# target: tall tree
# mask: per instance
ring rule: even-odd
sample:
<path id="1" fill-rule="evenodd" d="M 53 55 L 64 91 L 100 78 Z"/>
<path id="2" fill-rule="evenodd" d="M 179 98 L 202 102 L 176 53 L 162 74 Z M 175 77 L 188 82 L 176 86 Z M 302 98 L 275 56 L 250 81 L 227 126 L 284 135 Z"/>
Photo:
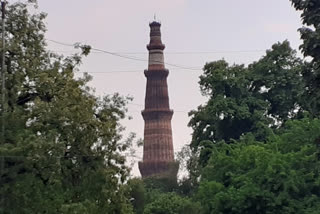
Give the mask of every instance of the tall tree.
<path id="1" fill-rule="evenodd" d="M 8 5 L 8 13 L 6 38 L 7 48 L 5 53 L 7 70 L 6 89 L 5 138 L 0 147 L 0 153 L 3 158 L 3 169 L 0 174 L 1 181 L 0 190 L 2 201 L 0 208 L 5 213 L 131 213 L 132 209 L 121 184 L 125 181 L 129 171 L 125 165 L 125 158 L 121 153 L 127 149 L 127 143 L 122 139 L 121 132 L 123 128 L 119 123 L 125 116 L 127 99 L 117 95 L 99 98 L 92 95 L 91 90 L 86 84 L 91 78 L 87 75 L 78 79 L 73 76 L 81 62 L 81 54 L 66 58 L 47 51 L 44 35 L 46 29 L 44 23 L 45 13 L 29 13 L 30 4 L 20 2 Z M 84 45 L 82 54 L 87 54 L 90 47 Z"/>
<path id="2" fill-rule="evenodd" d="M 303 65 L 302 60 L 296 55 L 296 51 L 291 48 L 288 40 L 281 43 L 279 42 L 273 45 L 271 49 L 266 51 L 266 55 L 257 62 L 255 62 L 249 65 L 250 74 L 252 77 L 251 82 L 252 84 L 249 90 L 253 92 L 255 96 L 267 101 L 269 107 L 266 116 L 267 116 L 273 119 L 273 124 L 278 126 L 287 120 L 295 117 L 303 110 L 302 107 L 301 100 L 305 87 L 303 80 L 301 76 Z"/>
<path id="3" fill-rule="evenodd" d="M 200 76 L 200 87 L 203 95 L 207 96 L 209 98 L 206 104 L 198 107 L 197 111 L 192 111 L 188 114 L 192 117 L 189 124 L 193 129 L 193 135 L 192 146 L 196 147 L 200 145 L 201 141 L 205 140 L 209 140 L 213 142 L 217 142 L 222 140 L 227 141 L 239 138 L 242 133 L 249 132 L 257 128 L 260 122 L 265 124 L 263 116 L 264 112 L 267 107 L 266 102 L 255 97 L 252 94 L 248 89 L 250 86 L 251 82 L 249 78 L 249 70 L 242 65 L 237 65 L 229 66 L 227 62 L 223 60 L 218 61 L 206 64 L 204 68 L 204 74 Z"/>
<path id="4" fill-rule="evenodd" d="M 316 0 L 291 0 L 292 4 L 296 10 L 301 11 L 301 18 L 304 25 L 303 27 L 299 29 L 303 43 L 300 47 L 301 51 L 303 52 L 304 56 L 311 59 L 311 61 L 305 63 L 303 75 L 307 85 L 304 96 L 304 104 L 312 116 L 319 118 L 320 114 L 320 16 L 319 18 L 320 10 L 320 2 Z"/>
<path id="5" fill-rule="evenodd" d="M 193 137 L 191 146 L 194 148 L 201 146 L 201 142 L 207 140 L 216 143 L 222 140 L 226 142 L 231 142 L 238 139 L 244 134 L 251 132 L 258 140 L 264 141 L 270 133 L 270 127 L 277 127 L 289 118 L 295 117 L 301 107 L 300 103 L 301 92 L 304 86 L 301 76 L 302 61 L 296 55 L 295 51 L 292 50 L 288 42 L 284 41 L 283 43 L 274 44 L 270 50 L 257 62 L 252 63 L 247 68 L 243 65 L 235 65 L 229 66 L 227 62 L 222 60 L 206 64 L 204 68 L 204 74 L 200 76 L 200 86 L 202 94 L 208 97 L 208 101 L 205 105 L 199 106 L 197 110 L 189 113 L 191 117 L 189 124 L 193 129 Z"/>

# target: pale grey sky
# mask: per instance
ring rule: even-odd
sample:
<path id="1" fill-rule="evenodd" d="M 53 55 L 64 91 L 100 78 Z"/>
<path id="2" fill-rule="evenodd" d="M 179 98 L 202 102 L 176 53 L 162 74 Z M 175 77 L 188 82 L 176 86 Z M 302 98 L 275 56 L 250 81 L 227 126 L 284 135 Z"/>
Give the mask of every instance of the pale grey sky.
<path id="1" fill-rule="evenodd" d="M 299 15 L 291 6 L 289 0 L 164 0 L 158 1 L 152 0 L 39 0 L 39 10 L 49 13 L 46 21 L 48 30 L 46 38 L 68 43 L 83 42 L 97 48 L 120 53 L 147 60 L 147 54 L 146 45 L 149 41 L 149 22 L 153 20 L 154 13 L 162 24 L 162 41 L 166 45 L 165 54 L 165 62 L 183 66 L 199 68 L 199 70 L 178 69 L 171 66 L 166 66 L 170 72 L 168 79 L 170 103 L 171 107 L 175 112 L 172 121 L 174 146 L 176 152 L 183 146 L 191 141 L 191 129 L 187 127 L 189 119 L 186 113 L 207 101 L 201 96 L 198 83 L 201 70 L 205 63 L 223 58 L 231 63 L 242 63 L 247 64 L 257 60 L 264 54 L 264 50 L 269 49 L 274 43 L 288 39 L 293 48 L 297 48 L 301 42 L 297 30 L 301 25 Z M 127 127 L 127 132 L 136 132 L 139 137 L 143 138 L 143 120 L 140 113 L 143 108 L 146 82 L 143 72 L 147 67 L 147 62 L 130 60 L 100 53 L 93 53 L 83 61 L 81 71 L 90 72 L 94 80 L 89 84 L 95 88 L 97 95 L 109 94 L 117 92 L 123 95 L 130 95 L 134 97 L 134 101 L 129 106 L 129 114 L 134 118 L 130 121 L 123 121 L 123 125 Z M 71 48 L 48 42 L 50 49 L 68 55 L 75 51 Z M 139 173 L 136 165 L 133 171 L 134 176 Z M 142 150 L 137 150 L 137 155 L 142 157 Z"/>

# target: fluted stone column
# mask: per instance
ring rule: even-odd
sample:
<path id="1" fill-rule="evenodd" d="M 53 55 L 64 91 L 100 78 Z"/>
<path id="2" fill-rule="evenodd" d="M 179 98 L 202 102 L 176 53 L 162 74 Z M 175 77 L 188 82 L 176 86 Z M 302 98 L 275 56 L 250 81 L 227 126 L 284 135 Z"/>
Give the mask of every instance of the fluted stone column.
<path id="1" fill-rule="evenodd" d="M 169 102 L 167 81 L 167 77 L 169 73 L 168 69 L 165 69 L 163 51 L 165 47 L 161 40 L 160 23 L 156 22 L 152 22 L 150 25 L 150 42 L 147 46 L 149 53 L 148 69 L 144 71 L 147 81 L 145 101 L 145 108 L 142 112 L 142 115 L 145 122 L 144 133 L 144 140 L 143 161 L 139 163 L 139 167 L 142 177 L 154 176 L 157 175 L 176 176 L 178 168 L 178 164 L 174 160 L 174 153 L 172 135 L 171 121 L 173 113 L 169 106 Z"/>

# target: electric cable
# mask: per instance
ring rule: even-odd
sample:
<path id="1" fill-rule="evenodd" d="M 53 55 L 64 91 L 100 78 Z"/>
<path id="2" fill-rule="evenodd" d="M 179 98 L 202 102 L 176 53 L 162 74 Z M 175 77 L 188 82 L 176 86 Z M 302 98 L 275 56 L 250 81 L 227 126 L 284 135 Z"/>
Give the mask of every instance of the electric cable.
<path id="1" fill-rule="evenodd" d="M 120 54 L 112 52 L 105 50 L 92 47 L 91 46 L 91 50 L 97 51 L 111 55 L 127 59 L 138 61 L 148 62 L 148 60 L 134 57 Z M 198 71 L 202 69 L 203 68 L 197 68 L 184 66 L 171 63 L 164 62 L 165 65 L 167 65 L 175 67 L 189 70 L 193 70 Z M 74 45 L 70 44 L 69 44 L 62 42 L 50 39 L 45 39 L 48 41 L 61 45 L 66 46 L 73 47 L 79 43 L 72 44 Z M 159 62 L 161 61 L 154 60 L 151 62 Z"/>

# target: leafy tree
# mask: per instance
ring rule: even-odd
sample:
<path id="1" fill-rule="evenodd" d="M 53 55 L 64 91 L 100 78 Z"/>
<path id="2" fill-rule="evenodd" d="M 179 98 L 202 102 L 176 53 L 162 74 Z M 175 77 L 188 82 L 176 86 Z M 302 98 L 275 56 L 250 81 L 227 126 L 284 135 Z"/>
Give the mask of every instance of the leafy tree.
<path id="1" fill-rule="evenodd" d="M 192 111 L 188 114 L 192 117 L 189 124 L 193 129 L 192 141 L 191 145 L 195 148 L 199 146 L 201 141 L 205 140 L 209 140 L 213 142 L 218 142 L 222 140 L 229 141 L 232 139 L 238 139 L 242 133 L 253 131 L 259 127 L 261 123 L 265 124 L 263 115 L 267 106 L 266 102 L 255 97 L 252 94 L 248 89 L 250 86 L 251 82 L 248 78 L 249 74 L 249 70 L 242 65 L 237 65 L 229 66 L 227 62 L 223 60 L 218 61 L 206 64 L 204 68 L 204 74 L 200 76 L 200 87 L 203 95 L 207 96 L 209 99 L 204 106 L 199 106 L 197 111 Z"/>
<path id="2" fill-rule="evenodd" d="M 303 71 L 303 76 L 306 82 L 307 86 L 305 90 L 304 97 L 305 98 L 304 103 L 305 106 L 311 114 L 311 116 L 318 117 L 319 119 L 320 111 L 320 86 L 319 88 L 320 82 L 320 20 L 319 16 L 320 10 L 320 2 L 316 0 L 291 0 L 292 4 L 296 10 L 301 11 L 301 18 L 304 25 L 303 27 L 299 29 L 303 43 L 300 48 L 303 53 L 305 57 L 306 57 L 312 60 L 305 63 L 305 67 Z"/>
<path id="3" fill-rule="evenodd" d="M 134 178 L 129 180 L 127 185 L 129 189 L 129 192 L 130 200 L 134 208 L 135 213 L 138 214 L 142 214 L 147 200 L 146 195 L 147 197 L 145 185 L 142 179 Z"/>
<path id="4" fill-rule="evenodd" d="M 265 144 L 256 141 L 250 136 L 244 138 L 236 144 L 227 145 L 223 143 L 216 146 L 208 164 L 204 169 L 202 175 L 199 189 L 196 197 L 201 203 L 206 213 L 237 213 L 241 214 L 250 213 L 317 213 L 319 208 L 320 185 L 319 162 L 319 145 L 320 121 L 316 119 L 314 120 L 304 119 L 299 121 L 297 120 L 286 122 L 285 129 L 281 134 L 276 135 Z"/>
<path id="5" fill-rule="evenodd" d="M 201 166 L 199 164 L 199 151 L 195 151 L 191 149 L 189 145 L 185 145 L 177 154 L 176 156 L 177 160 L 179 163 L 179 173 L 181 173 L 180 177 L 182 177 L 178 183 L 178 187 L 177 189 L 180 194 L 187 196 L 191 196 L 196 189 L 198 184 L 198 178 L 200 175 L 200 170 Z"/>
<path id="6" fill-rule="evenodd" d="M 302 60 L 296 56 L 296 51 L 291 48 L 288 41 L 274 44 L 271 50 L 266 50 L 266 55 L 257 62 L 252 63 L 249 67 L 252 78 L 252 84 L 249 90 L 253 92 L 255 96 L 267 101 L 269 107 L 266 115 L 273 119 L 273 124 L 280 125 L 287 120 L 291 118 L 295 118 L 303 109 L 302 108 L 301 100 L 305 87 L 305 85 L 301 76 L 303 65 Z"/>
<path id="7" fill-rule="evenodd" d="M 301 108 L 300 99 L 304 86 L 301 76 L 302 61 L 296 57 L 296 53 L 290 47 L 289 42 L 285 41 L 282 43 L 278 43 L 272 46 L 272 49 L 267 51 L 266 55 L 257 62 L 250 64 L 247 68 L 243 65 L 235 65 L 229 66 L 227 62 L 222 60 L 206 64 L 204 68 L 204 74 L 200 76 L 200 87 L 202 94 L 209 98 L 206 104 L 198 107 L 198 109 L 189 113 L 191 117 L 189 124 L 193 129 L 192 141 L 191 146 L 196 149 L 203 146 L 203 141 L 208 140 L 214 143 L 221 141 L 229 143 L 240 138 L 244 134 L 251 132 L 257 139 L 264 141 L 272 133 L 270 128 L 279 126 L 289 118 L 295 118 Z"/>
<path id="8" fill-rule="evenodd" d="M 144 214 L 191 214 L 198 213 L 202 210 L 201 209 L 199 204 L 191 201 L 190 199 L 181 197 L 175 193 L 164 193 L 159 196 L 155 201 L 147 205 L 144 211 Z"/>
<path id="9" fill-rule="evenodd" d="M 297 0 L 290 0 L 295 8 L 297 10 L 302 12 L 301 14 L 302 22 L 305 26 L 299 29 L 303 43 L 300 48 L 306 56 L 311 56 L 315 62 L 319 62 L 320 60 L 320 54 L 319 52 L 320 48 L 319 43 L 320 45 L 320 25 L 319 27 L 320 20 L 319 16 L 320 10 L 320 5 L 319 1 L 315 0 L 303 0 L 305 1 Z"/>
<path id="10" fill-rule="evenodd" d="M 162 180 L 152 177 L 145 179 L 134 178 L 129 180 L 126 186 L 129 190 L 128 190 L 131 203 L 134 208 L 134 212 L 138 214 L 141 213 L 195 213 L 200 211 L 200 204 L 192 201 L 189 197 L 191 197 L 195 190 L 195 186 L 188 185 L 186 181 L 185 181 L 173 190 L 171 188 L 165 187 L 166 183 Z"/>
<path id="11" fill-rule="evenodd" d="M 206 64 L 204 68 L 204 73 L 200 78 L 200 87 L 203 94 L 208 97 L 208 102 L 189 114 L 193 117 L 189 124 L 194 130 L 191 148 L 200 150 L 199 163 L 202 167 L 199 186 L 196 198 L 200 201 L 205 213 L 317 213 L 319 209 L 320 179 L 319 180 L 320 138 L 319 131 L 320 124 L 318 119 L 311 119 L 319 116 L 320 102 L 319 78 L 320 56 L 319 52 L 320 36 L 320 2 L 316 0 L 291 0 L 294 7 L 302 12 L 302 21 L 306 26 L 299 29 L 303 43 L 300 48 L 308 60 L 299 59 L 287 41 L 273 45 L 260 60 L 251 64 L 247 67 L 240 65 L 234 65 L 230 66 L 223 60 Z"/>
<path id="12" fill-rule="evenodd" d="M 27 4 L 22 2 L 8 5 L 8 12 L 6 40 L 7 48 L 5 52 L 7 72 L 6 87 L 6 111 L 4 115 L 5 119 L 5 139 L 1 144 L 0 151 L 3 169 L 0 173 L 1 182 L 0 191 L 2 202 L 0 206 L 2 213 L 125 213 L 132 213 L 132 208 L 128 200 L 126 191 L 122 185 L 128 175 L 129 171 L 125 164 L 125 158 L 121 153 L 127 149 L 129 142 L 123 141 L 121 133 L 123 129 L 119 121 L 125 117 L 127 99 L 116 94 L 99 98 L 92 95 L 91 90 L 86 84 L 91 78 L 87 75 L 77 80 L 74 75 L 80 65 L 82 56 L 88 54 L 89 46 L 82 46 L 83 54 L 79 54 L 66 58 L 47 51 L 44 37 L 45 29 L 44 20 L 46 15 L 42 13 L 30 13 Z"/>

